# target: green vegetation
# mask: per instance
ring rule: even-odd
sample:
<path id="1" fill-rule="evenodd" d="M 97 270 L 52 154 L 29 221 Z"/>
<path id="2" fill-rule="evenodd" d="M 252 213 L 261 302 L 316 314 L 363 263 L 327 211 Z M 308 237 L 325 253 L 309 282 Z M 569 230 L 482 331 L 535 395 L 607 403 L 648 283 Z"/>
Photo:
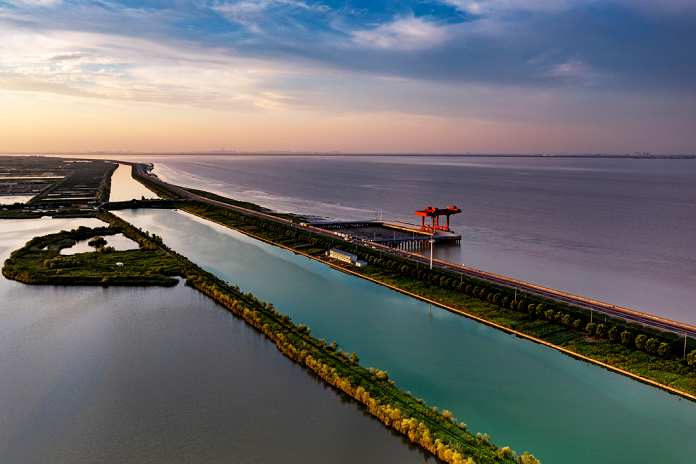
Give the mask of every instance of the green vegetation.
<path id="1" fill-rule="evenodd" d="M 100 186 L 100 190 L 96 201 L 103 202 L 108 202 L 110 197 L 111 181 L 112 176 L 114 172 L 118 167 L 118 164 L 113 164 L 113 165 L 106 174 L 103 179 Z"/>
<path id="2" fill-rule="evenodd" d="M 304 217 L 291 214 L 273 212 L 253 203 L 234 200 L 208 192 L 194 189 L 186 188 L 187 191 L 204 198 L 239 207 L 254 211 L 260 212 L 280 218 L 297 222 L 307 220 Z"/>
<path id="3" fill-rule="evenodd" d="M 50 216 L 56 218 L 79 218 L 98 217 L 97 212 L 93 209 L 68 208 L 56 209 L 36 209 L 33 207 L 20 204 L 7 206 L 0 210 L 0 219 L 36 219 L 46 216 Z"/>
<path id="4" fill-rule="evenodd" d="M 182 276 L 179 261 L 158 248 L 156 236 L 150 237 L 131 226 L 127 228 L 117 225 L 113 227 L 89 228 L 85 227 L 34 238 L 22 248 L 13 252 L 5 262 L 2 272 L 5 277 L 29 284 L 84 285 L 174 286 L 178 281 L 172 276 Z M 123 233 L 140 243 L 140 250 L 116 251 L 111 247 L 107 247 L 104 235 L 112 235 L 118 233 Z M 71 247 L 79 240 L 90 239 L 98 251 L 71 255 L 61 255 L 59 250 Z"/>

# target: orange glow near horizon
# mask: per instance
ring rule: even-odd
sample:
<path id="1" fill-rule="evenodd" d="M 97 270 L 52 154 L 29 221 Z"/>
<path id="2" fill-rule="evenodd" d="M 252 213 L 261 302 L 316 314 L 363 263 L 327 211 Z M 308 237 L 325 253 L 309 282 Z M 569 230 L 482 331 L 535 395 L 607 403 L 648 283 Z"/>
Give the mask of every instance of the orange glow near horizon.
<path id="1" fill-rule="evenodd" d="M 416 115 L 392 112 L 324 116 L 315 112 L 282 111 L 245 114 L 201 109 L 128 102 L 124 103 L 93 101 L 70 97 L 28 93 L 12 94 L 6 92 L 0 94 L 3 110 L 0 114 L 0 152 L 95 151 L 178 152 L 221 150 L 252 151 L 302 151 L 358 153 L 575 153 L 582 152 L 603 153 L 621 153 L 625 151 L 626 139 L 631 138 L 636 146 L 645 147 L 656 142 L 638 126 L 621 128 L 622 137 L 616 137 L 617 127 L 596 125 L 553 126 L 504 121 Z"/>

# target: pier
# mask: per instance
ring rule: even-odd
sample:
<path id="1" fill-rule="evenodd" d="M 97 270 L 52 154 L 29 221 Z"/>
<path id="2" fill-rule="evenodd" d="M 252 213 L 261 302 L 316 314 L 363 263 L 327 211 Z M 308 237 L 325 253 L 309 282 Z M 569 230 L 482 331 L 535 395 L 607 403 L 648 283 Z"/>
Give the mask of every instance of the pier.
<path id="1" fill-rule="evenodd" d="M 329 231 L 345 239 L 356 239 L 400 249 L 411 249 L 429 246 L 432 239 L 435 245 L 445 243 L 452 244 L 460 244 L 462 236 L 450 231 L 434 229 L 434 232 L 422 230 L 420 225 L 396 221 L 383 221 L 370 220 L 366 221 L 334 221 L 303 223 L 305 225 Z"/>

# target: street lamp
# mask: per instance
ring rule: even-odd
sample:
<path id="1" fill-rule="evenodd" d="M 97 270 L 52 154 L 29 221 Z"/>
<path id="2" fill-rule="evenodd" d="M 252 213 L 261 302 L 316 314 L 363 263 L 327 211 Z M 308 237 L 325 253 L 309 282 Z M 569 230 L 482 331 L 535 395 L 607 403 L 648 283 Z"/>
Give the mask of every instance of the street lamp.
<path id="1" fill-rule="evenodd" d="M 431 236 L 430 242 L 431 246 L 430 261 L 430 270 L 432 270 L 433 266 L 433 253 L 434 241 L 435 243 L 433 236 L 434 238 L 434 231 L 433 229 L 433 233 Z"/>

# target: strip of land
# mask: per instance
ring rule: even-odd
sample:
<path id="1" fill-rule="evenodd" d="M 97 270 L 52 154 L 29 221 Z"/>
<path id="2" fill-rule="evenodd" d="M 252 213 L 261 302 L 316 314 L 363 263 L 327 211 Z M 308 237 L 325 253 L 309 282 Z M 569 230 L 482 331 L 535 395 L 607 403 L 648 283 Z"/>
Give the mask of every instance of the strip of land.
<path id="1" fill-rule="evenodd" d="M 679 339 L 676 334 L 663 332 L 636 322 L 628 323 L 624 319 L 602 317 L 576 306 L 528 292 L 514 292 L 516 287 L 509 287 L 453 271 L 449 263 L 431 271 L 403 255 L 381 256 L 381 248 L 374 246 L 366 247 L 354 242 L 339 240 L 326 231 L 303 228 L 291 218 L 279 218 L 269 213 L 237 206 L 235 201 L 218 197 L 214 200 L 165 183 L 146 174 L 138 165 L 134 165 L 134 177 L 162 196 L 195 199 L 180 206 L 182 210 L 237 230 L 251 236 L 325 262 L 324 252 L 332 246 L 355 254 L 373 264 L 362 269 L 338 262 L 328 262 L 332 267 L 373 281 L 514 334 L 554 348 L 573 356 L 696 401 L 696 344 L 692 338 Z"/>

